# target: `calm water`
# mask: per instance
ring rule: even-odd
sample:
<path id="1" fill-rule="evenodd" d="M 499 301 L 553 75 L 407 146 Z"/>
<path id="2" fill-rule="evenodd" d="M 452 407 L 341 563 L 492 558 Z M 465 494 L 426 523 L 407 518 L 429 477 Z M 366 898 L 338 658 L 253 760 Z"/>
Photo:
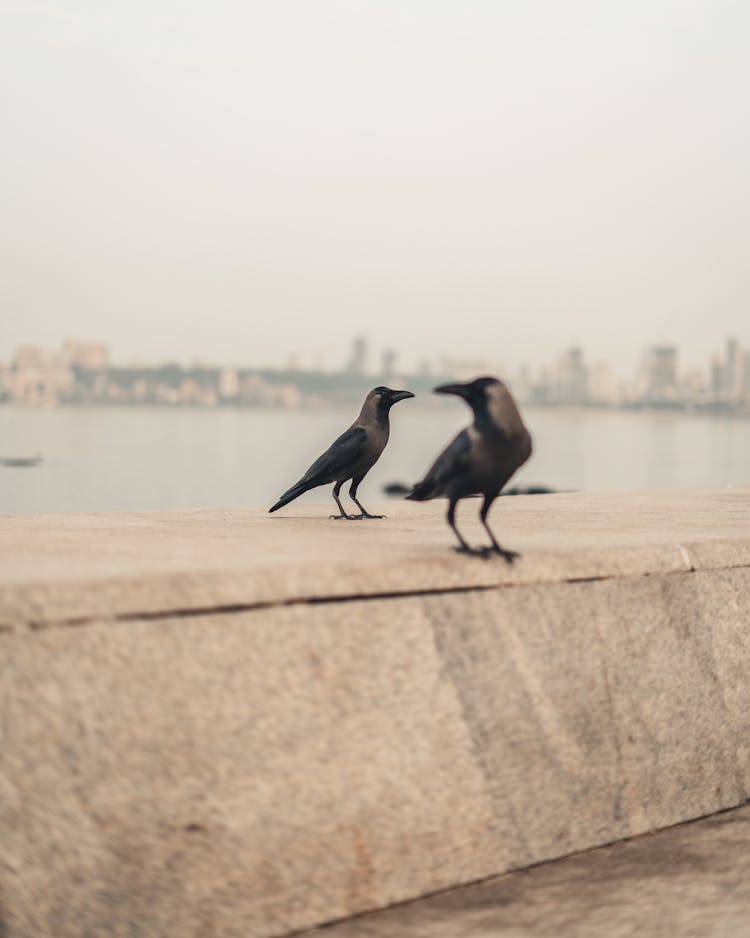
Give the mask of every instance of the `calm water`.
<path id="1" fill-rule="evenodd" d="M 0 458 L 42 454 L 43 464 L 33 468 L 0 468 L 0 513 L 121 510 L 213 506 L 270 505 L 353 419 L 351 410 L 308 413 L 140 408 L 109 408 L 38 410 L 0 405 Z M 603 490 L 743 484 L 750 483 L 750 421 L 677 415 L 538 410 L 526 408 L 524 414 L 535 439 L 535 454 L 515 481 L 564 489 Z M 448 401 L 430 406 L 406 403 L 395 406 L 390 445 L 359 491 L 364 503 L 382 498 L 382 485 L 389 481 L 415 482 L 450 436 L 467 423 L 466 411 L 459 401 Z M 327 501 L 325 488 L 303 496 L 308 501 Z"/>

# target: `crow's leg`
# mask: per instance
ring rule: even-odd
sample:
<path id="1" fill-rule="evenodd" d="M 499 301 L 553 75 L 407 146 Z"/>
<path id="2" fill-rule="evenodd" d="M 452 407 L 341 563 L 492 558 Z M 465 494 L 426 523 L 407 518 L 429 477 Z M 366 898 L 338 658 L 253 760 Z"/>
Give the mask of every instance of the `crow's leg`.
<path id="1" fill-rule="evenodd" d="M 381 519 L 387 517 L 384 515 L 374 515 L 369 513 L 359 501 L 356 497 L 356 493 L 359 485 L 363 477 L 358 477 L 360 478 L 353 479 L 349 490 L 349 495 L 362 513 L 358 516 L 354 516 L 363 519 Z"/>
<path id="2" fill-rule="evenodd" d="M 339 494 L 344 480 L 340 480 L 335 485 L 332 491 L 333 497 L 341 513 L 337 515 L 330 515 L 329 518 L 336 520 L 342 519 L 351 520 L 355 517 L 347 514 L 344 509 L 339 498 Z"/>
<path id="3" fill-rule="evenodd" d="M 466 542 L 458 530 L 455 521 L 455 513 L 458 499 L 451 498 L 446 516 L 447 521 L 454 532 L 459 542 L 460 546 L 454 549 L 458 552 L 476 555 L 482 553 L 473 550 Z"/>
<path id="4" fill-rule="evenodd" d="M 485 498 L 480 513 L 480 519 L 491 540 L 491 546 L 483 550 L 485 554 L 495 553 L 502 557 L 508 564 L 512 564 L 515 559 L 520 556 L 517 552 L 506 550 L 499 545 L 487 521 L 487 516 L 495 496 L 485 496 Z"/>

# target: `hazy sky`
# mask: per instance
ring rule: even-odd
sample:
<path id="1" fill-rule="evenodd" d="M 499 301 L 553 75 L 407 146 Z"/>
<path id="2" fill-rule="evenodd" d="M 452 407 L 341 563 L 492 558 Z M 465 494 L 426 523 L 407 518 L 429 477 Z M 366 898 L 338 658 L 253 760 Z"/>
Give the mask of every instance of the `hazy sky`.
<path id="1" fill-rule="evenodd" d="M 746 0 L 555 0 L 551 2 L 487 0 L 291 0 L 178 0 L 0 0 L 1 185 L 0 224 L 0 361 L 25 339 L 55 346 L 65 335 L 105 339 L 119 360 L 206 359 L 238 363 L 339 362 L 356 332 L 403 351 L 405 364 L 445 352 L 512 365 L 546 360 L 572 342 L 628 371 L 646 341 L 679 341 L 689 362 L 703 362 L 729 331 L 750 342 L 750 8 Z"/>

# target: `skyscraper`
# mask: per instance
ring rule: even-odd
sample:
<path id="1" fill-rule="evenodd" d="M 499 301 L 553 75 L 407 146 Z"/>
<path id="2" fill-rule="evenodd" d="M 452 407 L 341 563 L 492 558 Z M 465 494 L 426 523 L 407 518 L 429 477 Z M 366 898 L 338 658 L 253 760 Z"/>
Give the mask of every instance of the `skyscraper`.
<path id="1" fill-rule="evenodd" d="M 387 384 L 393 377 L 395 373 L 397 354 L 395 350 L 391 349 L 385 349 L 382 354 L 381 365 L 381 370 L 383 379 Z"/>
<path id="2" fill-rule="evenodd" d="M 558 365 L 557 398 L 560 403 L 577 404 L 584 404 L 588 398 L 588 370 L 585 364 L 582 350 L 578 347 L 571 347 L 562 356 Z"/>
<path id="3" fill-rule="evenodd" d="M 652 400 L 672 400 L 676 398 L 678 389 L 678 350 L 676 346 L 653 346 L 648 350 L 646 365 L 646 396 Z"/>
<path id="4" fill-rule="evenodd" d="M 366 368 L 366 362 L 368 354 L 368 344 L 366 338 L 359 336 L 353 340 L 352 347 L 351 356 L 346 369 L 350 374 L 359 375 L 364 375 Z"/>
<path id="5" fill-rule="evenodd" d="M 727 398 L 732 401 L 739 401 L 743 395 L 744 381 L 744 367 L 745 363 L 743 350 L 740 341 L 735 337 L 727 338 L 725 372 L 725 393 Z"/>

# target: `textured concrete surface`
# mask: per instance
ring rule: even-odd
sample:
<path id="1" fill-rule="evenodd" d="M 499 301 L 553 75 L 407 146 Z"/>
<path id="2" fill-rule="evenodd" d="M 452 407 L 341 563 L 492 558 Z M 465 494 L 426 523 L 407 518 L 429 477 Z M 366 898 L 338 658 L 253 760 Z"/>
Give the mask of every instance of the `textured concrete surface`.
<path id="1" fill-rule="evenodd" d="M 444 502 L 415 505 L 400 500 L 370 507 L 390 515 L 386 522 L 329 522 L 330 505 L 291 506 L 273 517 L 260 509 L 0 517 L 0 630 L 55 622 L 244 605 L 249 606 L 311 599 L 570 580 L 574 579 L 750 565 L 750 487 L 704 490 L 528 496 L 500 499 L 490 516 L 501 543 L 524 553 L 512 568 L 501 562 L 486 563 L 452 554 L 453 536 L 444 523 Z M 476 518 L 479 502 L 471 499 L 461 504 L 459 522 L 469 540 L 481 544 L 486 540 Z"/>
<path id="2" fill-rule="evenodd" d="M 558 861 L 358 919 L 306 933 L 312 938 L 525 938 L 744 938 L 750 934 L 750 806 Z"/>
<path id="3" fill-rule="evenodd" d="M 511 521 L 503 540 L 527 552 L 517 567 L 448 555 L 440 512 L 413 514 L 374 524 L 288 520 L 259 548 L 275 521 L 253 513 L 11 519 L 17 541 L 4 529 L 0 581 L 8 629 L 0 634 L 0 934 L 4 938 L 96 936 L 274 936 L 399 902 L 736 806 L 750 794 L 750 568 L 744 559 L 747 490 L 663 497 L 589 497 L 541 496 L 501 504 Z M 55 603 L 62 582 L 73 608 L 90 610 L 79 619 L 62 614 Z M 321 570 L 329 576 L 311 603 L 304 600 Z M 268 579 L 282 600 L 257 602 Z M 162 615 L 147 604 L 154 596 L 170 610 Z M 369 599 L 349 598 L 367 582 Z M 643 515 L 642 545 L 638 545 L 638 504 Z M 227 604 L 227 583 L 241 598 Z M 692 558 L 708 551 L 700 570 Z M 292 570 L 283 564 L 285 542 Z"/>

